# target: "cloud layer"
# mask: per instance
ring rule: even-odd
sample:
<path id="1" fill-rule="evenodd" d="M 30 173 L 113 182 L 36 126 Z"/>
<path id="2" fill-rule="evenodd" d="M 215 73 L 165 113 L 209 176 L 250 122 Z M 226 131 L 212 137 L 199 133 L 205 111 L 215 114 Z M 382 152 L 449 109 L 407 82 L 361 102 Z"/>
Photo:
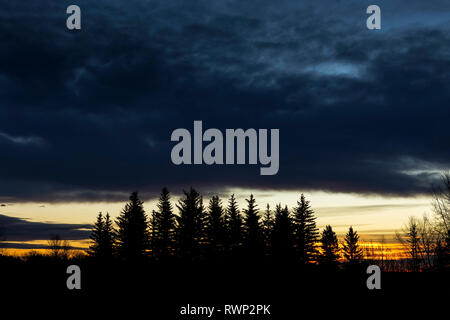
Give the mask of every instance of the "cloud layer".
<path id="1" fill-rule="evenodd" d="M 410 1 L 407 8 L 399 1 L 382 1 L 382 31 L 369 31 L 365 27 L 367 1 L 322 1 L 318 4 L 295 1 L 195 1 L 76 1 L 82 11 L 82 30 L 74 32 L 65 29 L 66 3 L 40 0 L 32 4 L 15 1 L 2 1 L 0 7 L 0 198 L 16 201 L 59 201 L 122 200 L 128 191 L 139 190 L 153 196 L 164 185 L 176 190 L 192 185 L 208 190 L 219 190 L 226 187 L 270 188 L 409 195 L 427 192 L 438 171 L 450 167 L 449 107 L 450 93 L 450 52 L 449 15 L 450 3 L 443 1 Z M 280 170 L 277 176 L 259 176 L 259 166 L 174 166 L 170 161 L 170 133 L 178 127 L 192 129 L 193 120 L 203 120 L 204 128 L 280 128 Z"/>
<path id="2" fill-rule="evenodd" d="M 52 236 L 57 235 L 62 239 L 67 240 L 80 240 L 87 239 L 91 231 L 91 225 L 71 224 L 36 222 L 30 221 L 27 219 L 12 217 L 0 214 L 0 222 L 1 240 L 12 241 L 22 241 L 45 240 L 49 240 Z M 15 244 L 2 242 L 2 247 L 14 247 L 19 248 Z M 37 248 L 30 244 L 26 244 L 31 248 Z"/>

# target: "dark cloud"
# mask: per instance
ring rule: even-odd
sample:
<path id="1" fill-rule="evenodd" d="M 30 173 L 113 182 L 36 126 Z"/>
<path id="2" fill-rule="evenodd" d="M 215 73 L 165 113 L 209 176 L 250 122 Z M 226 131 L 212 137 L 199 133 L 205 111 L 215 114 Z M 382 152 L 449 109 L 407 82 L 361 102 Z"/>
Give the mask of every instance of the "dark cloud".
<path id="1" fill-rule="evenodd" d="M 182 1 L 78 1 L 83 17 L 81 31 L 71 32 L 65 29 L 65 7 L 71 3 L 40 0 L 30 4 L 4 0 L 0 6 L 0 176 L 0 199 L 45 201 L 110 200 L 124 199 L 127 192 L 137 189 L 152 194 L 165 185 L 176 191 L 191 185 L 211 191 L 233 186 L 267 189 L 310 189 L 346 192 L 411 195 L 427 192 L 438 171 L 450 165 L 449 107 L 450 48 L 449 17 L 443 15 L 450 7 L 446 1 L 412 1 L 406 9 L 401 1 L 380 1 L 383 17 L 381 31 L 368 31 L 365 27 L 367 1 L 322 1 L 318 4 L 295 1 L 198 1 L 194 3 Z M 193 120 L 203 120 L 205 128 L 280 128 L 280 170 L 277 176 L 259 176 L 259 166 L 173 166 L 170 161 L 170 133 L 178 127 L 192 128 Z"/>
<path id="2" fill-rule="evenodd" d="M 7 216 L 0 214 L 0 226 L 3 238 L 7 241 L 21 241 L 44 240 L 49 240 L 54 235 L 59 235 L 61 239 L 68 240 L 81 240 L 86 239 L 89 237 L 91 225 L 74 224 L 54 223 L 36 222 L 21 218 Z"/>

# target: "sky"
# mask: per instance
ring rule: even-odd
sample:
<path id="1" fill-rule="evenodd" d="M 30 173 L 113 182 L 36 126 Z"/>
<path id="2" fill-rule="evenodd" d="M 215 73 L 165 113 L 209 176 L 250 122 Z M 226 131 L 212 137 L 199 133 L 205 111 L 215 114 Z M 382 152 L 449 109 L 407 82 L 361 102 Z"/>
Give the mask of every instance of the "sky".
<path id="1" fill-rule="evenodd" d="M 225 196 L 238 189 L 243 198 L 254 192 L 261 208 L 281 202 L 293 207 L 301 192 L 305 193 L 317 210 L 319 224 L 349 225 L 355 223 L 363 232 L 398 229 L 408 216 L 430 212 L 430 189 L 439 182 L 439 173 L 450 168 L 449 100 L 450 96 L 450 2 L 442 0 L 380 1 L 335 0 L 313 1 L 240 1 L 228 0 L 206 1 L 137 0 L 59 1 L 37 0 L 32 3 L 6 0 L 0 3 L 0 204 L 0 221 L 6 228 L 8 241 L 40 241 L 50 232 L 57 231 L 74 240 L 86 239 L 86 227 L 100 210 L 117 215 L 131 191 L 138 190 L 151 211 L 161 188 L 167 186 L 176 199 L 184 189 L 195 186 L 207 197 L 215 193 Z M 171 133 L 178 128 L 193 130 L 193 120 L 202 120 L 204 128 L 280 128 L 280 162 L 278 175 L 259 176 L 259 165 L 196 166 L 175 166 L 171 161 Z M 66 7 L 71 4 L 79 5 L 82 13 L 82 30 L 70 31 L 66 28 Z M 372 4 L 380 5 L 382 18 L 381 30 L 367 30 L 365 9 Z"/>

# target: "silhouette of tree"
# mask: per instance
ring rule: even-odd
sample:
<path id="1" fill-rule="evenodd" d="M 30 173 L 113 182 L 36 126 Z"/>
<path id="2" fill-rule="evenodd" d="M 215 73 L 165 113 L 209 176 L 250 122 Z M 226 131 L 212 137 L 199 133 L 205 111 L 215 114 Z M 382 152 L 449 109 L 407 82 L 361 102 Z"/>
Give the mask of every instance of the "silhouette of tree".
<path id="1" fill-rule="evenodd" d="M 267 204 L 266 209 L 262 218 L 262 226 L 263 238 L 264 246 L 266 254 L 270 254 L 271 252 L 272 239 L 272 235 L 274 224 L 274 218 L 269 204 Z"/>
<path id="2" fill-rule="evenodd" d="M 421 250 L 420 246 L 419 227 L 418 220 L 414 217 L 410 217 L 408 222 L 406 226 L 405 226 L 403 230 L 404 236 L 398 233 L 396 235 L 397 240 L 404 246 L 409 257 L 409 261 L 410 267 L 412 271 L 419 271 L 420 267 Z"/>
<path id="3" fill-rule="evenodd" d="M 185 259 L 194 259 L 199 257 L 201 247 L 204 243 L 205 237 L 205 230 L 206 218 L 204 210 L 202 197 L 196 190 L 191 187 L 188 193 L 184 190 L 185 198 L 180 200 L 176 207 L 179 209 L 179 216 L 176 217 L 178 222 L 177 226 L 178 248 L 179 248 L 181 257 Z"/>
<path id="4" fill-rule="evenodd" d="M 117 235 L 117 252 L 122 259 L 130 261 L 135 261 L 143 258 L 147 253 L 147 251 L 150 247 L 150 238 L 148 218 L 143 207 L 143 203 L 139 198 L 137 192 L 133 192 L 130 196 L 128 202 L 117 219 L 117 224 L 118 228 Z"/>
<path id="5" fill-rule="evenodd" d="M 241 246 L 243 238 L 243 221 L 241 216 L 239 210 L 234 194 L 232 194 L 228 202 L 228 206 L 226 210 L 226 223 L 228 238 L 229 245 L 232 251 L 234 251 Z"/>
<path id="6" fill-rule="evenodd" d="M 439 187 L 434 190 L 432 205 L 435 219 L 434 228 L 436 233 L 435 246 L 436 263 L 440 269 L 445 268 L 450 266 L 450 172 L 444 172 L 441 176 L 443 186 Z"/>
<path id="7" fill-rule="evenodd" d="M 153 211 L 151 224 L 152 234 L 152 250 L 156 256 L 166 257 L 172 254 L 174 249 L 175 239 L 176 216 L 173 212 L 172 205 L 170 202 L 170 195 L 167 188 L 163 188 L 160 195 L 158 205 L 157 203 L 158 211 Z"/>
<path id="8" fill-rule="evenodd" d="M 408 243 L 409 251 L 410 257 L 411 255 L 412 268 L 415 272 L 419 270 L 419 262 L 421 249 L 420 248 L 420 238 L 418 234 L 418 224 L 416 220 L 411 218 L 409 222 L 406 242 Z"/>
<path id="9" fill-rule="evenodd" d="M 343 248 L 343 254 L 346 260 L 351 263 L 353 264 L 358 262 L 362 259 L 363 255 L 363 250 L 359 245 L 358 240 L 359 242 L 359 236 L 356 231 L 354 231 L 352 227 L 350 227 L 344 239 Z"/>
<path id="10" fill-rule="evenodd" d="M 210 199 L 209 203 L 206 220 L 206 235 L 210 250 L 210 253 L 215 256 L 223 252 L 226 229 L 225 225 L 224 212 L 220 198 L 218 196 L 214 196 Z"/>
<path id="11" fill-rule="evenodd" d="M 115 232 L 108 212 L 104 218 L 101 212 L 100 212 L 94 225 L 90 238 L 93 241 L 88 251 L 89 255 L 100 259 L 107 260 L 112 258 L 113 252 Z"/>
<path id="12" fill-rule="evenodd" d="M 441 177 L 443 186 L 434 190 L 433 199 L 433 210 L 436 222 L 436 228 L 437 232 L 441 235 L 441 240 L 446 238 L 450 230 L 450 172 L 444 172 Z"/>
<path id="13" fill-rule="evenodd" d="M 102 257 L 107 260 L 112 258 L 114 253 L 114 249 L 115 241 L 116 234 L 113 225 L 113 223 L 110 217 L 109 213 L 107 213 L 104 219 L 103 229 L 102 244 L 101 248 L 102 250 Z"/>
<path id="14" fill-rule="evenodd" d="M 97 217 L 96 223 L 94 224 L 90 237 L 93 243 L 90 245 L 88 253 L 92 256 L 97 257 L 101 256 L 102 249 L 101 249 L 103 241 L 103 237 L 104 223 L 102 213 L 100 212 Z"/>
<path id="15" fill-rule="evenodd" d="M 284 261 L 288 260 L 292 257 L 293 253 L 293 241 L 294 243 L 293 226 L 292 221 L 289 212 L 288 207 L 282 208 L 280 204 L 277 204 L 275 212 L 275 220 L 273 225 L 272 238 L 272 250 L 274 258 L 278 261 Z"/>
<path id="16" fill-rule="evenodd" d="M 436 246 L 440 236 L 436 234 L 435 229 L 427 215 L 423 215 L 422 219 L 418 220 L 418 234 L 420 241 L 420 246 L 422 253 L 422 257 L 425 263 L 428 268 L 432 268 L 434 266 L 436 250 Z"/>
<path id="17" fill-rule="evenodd" d="M 321 240 L 321 248 L 320 263 L 328 265 L 336 265 L 337 261 L 339 257 L 339 245 L 338 240 L 336 234 L 332 229 L 333 228 L 328 224 L 322 232 L 320 242 Z"/>
<path id="18" fill-rule="evenodd" d="M 443 241 L 440 237 L 437 239 L 435 248 L 436 262 L 437 267 L 442 270 L 449 267 L 450 262 L 450 229 L 447 235 Z"/>
<path id="19" fill-rule="evenodd" d="M 48 241 L 48 247 L 50 251 L 50 255 L 55 259 L 68 259 L 71 248 L 70 243 L 68 240 L 62 240 L 60 236 L 58 235 L 51 235 L 49 240 Z"/>
<path id="20" fill-rule="evenodd" d="M 263 252 L 262 232 L 260 222 L 259 210 L 257 208 L 256 202 L 254 197 L 250 194 L 250 198 L 246 200 L 248 204 L 247 209 L 244 209 L 244 228 L 245 232 L 244 241 L 244 246 L 246 250 L 249 257 L 253 257 L 260 256 Z"/>
<path id="21" fill-rule="evenodd" d="M 305 264 L 314 260 L 317 253 L 316 242 L 318 241 L 319 235 L 315 220 L 314 212 L 311 208 L 309 202 L 305 198 L 303 194 L 301 194 L 300 201 L 297 201 L 297 206 L 294 210 L 294 217 L 295 239 L 297 252 L 300 263 Z"/>

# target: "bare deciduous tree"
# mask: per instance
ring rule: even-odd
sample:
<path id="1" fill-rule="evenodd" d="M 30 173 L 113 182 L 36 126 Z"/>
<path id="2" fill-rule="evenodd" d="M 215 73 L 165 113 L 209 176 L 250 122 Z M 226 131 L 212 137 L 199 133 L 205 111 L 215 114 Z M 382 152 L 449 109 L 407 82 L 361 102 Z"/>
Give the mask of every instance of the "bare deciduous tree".
<path id="1" fill-rule="evenodd" d="M 439 267 L 448 267 L 450 260 L 450 172 L 446 172 L 442 174 L 442 186 L 434 189 L 433 201 L 434 225 L 436 239 L 435 240 L 435 250 L 436 260 Z"/>
<path id="2" fill-rule="evenodd" d="M 450 229 L 450 172 L 444 172 L 441 177 L 443 186 L 435 188 L 433 195 L 433 203 L 432 201 L 434 216 L 435 214 L 435 220 L 437 231 L 441 233 L 441 236 L 446 237 L 448 232 Z"/>
<path id="3" fill-rule="evenodd" d="M 62 240 L 59 235 L 52 235 L 48 241 L 48 247 L 50 251 L 51 256 L 56 259 L 67 259 L 70 255 L 71 248 L 70 243 L 68 240 Z"/>

